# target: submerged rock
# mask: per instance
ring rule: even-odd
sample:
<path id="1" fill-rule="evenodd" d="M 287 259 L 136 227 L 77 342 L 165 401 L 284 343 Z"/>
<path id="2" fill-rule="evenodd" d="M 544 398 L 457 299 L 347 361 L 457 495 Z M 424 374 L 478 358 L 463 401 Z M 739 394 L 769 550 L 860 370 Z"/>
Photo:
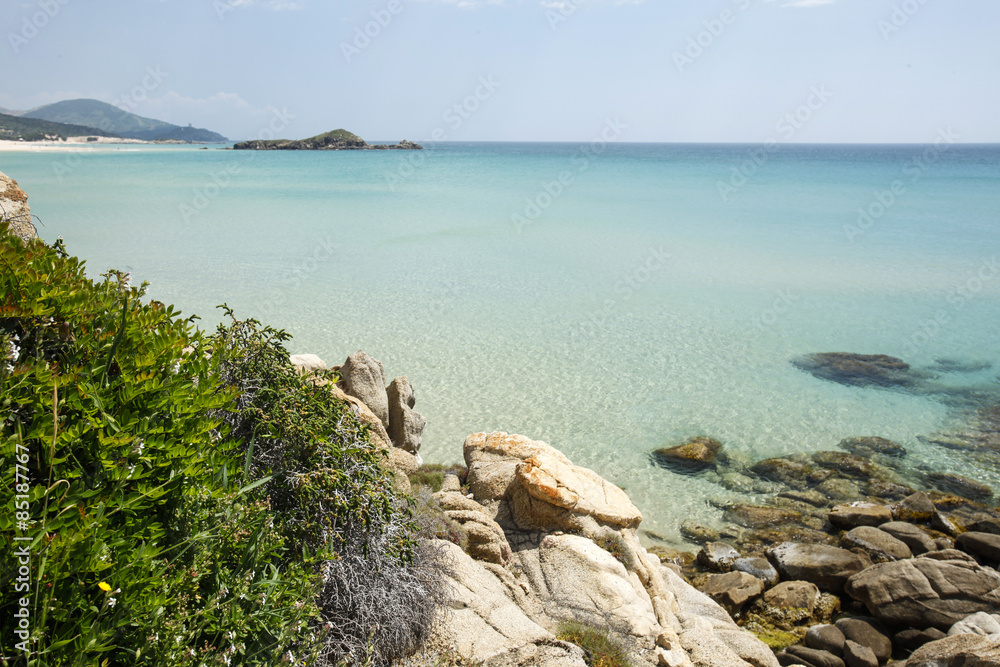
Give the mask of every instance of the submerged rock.
<path id="1" fill-rule="evenodd" d="M 792 362 L 795 367 L 810 373 L 817 378 L 852 386 L 909 387 L 916 383 L 917 379 L 910 369 L 909 364 L 897 358 L 885 355 L 870 355 L 836 352 L 838 353 L 814 353 L 797 359 Z"/>
<path id="2" fill-rule="evenodd" d="M 928 482 L 942 491 L 955 494 L 971 500 L 982 501 L 993 497 L 993 490 L 989 486 L 960 475 L 948 473 L 929 473 L 926 477 Z"/>
<path id="3" fill-rule="evenodd" d="M 782 457 L 762 460 L 750 467 L 750 471 L 765 480 L 782 483 L 794 489 L 802 490 L 809 486 L 808 476 L 813 472 L 813 466 L 808 464 Z"/>
<path id="4" fill-rule="evenodd" d="M 880 454 L 893 457 L 901 457 L 906 455 L 906 449 L 901 445 L 885 438 L 874 436 L 869 437 L 860 437 L 848 438 L 841 441 L 838 446 L 851 454 L 862 456 L 870 456 L 874 454 Z"/>
<path id="5" fill-rule="evenodd" d="M 660 466 L 682 473 L 689 473 L 714 468 L 722 448 L 722 443 L 715 439 L 704 436 L 697 436 L 678 446 L 654 450 L 652 454 L 653 460 Z"/>

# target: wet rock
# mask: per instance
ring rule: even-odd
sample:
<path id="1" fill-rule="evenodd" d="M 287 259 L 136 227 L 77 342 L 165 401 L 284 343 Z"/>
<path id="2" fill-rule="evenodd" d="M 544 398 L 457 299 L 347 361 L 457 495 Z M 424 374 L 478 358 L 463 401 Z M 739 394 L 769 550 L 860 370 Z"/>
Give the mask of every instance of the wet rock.
<path id="1" fill-rule="evenodd" d="M 661 563 L 674 565 L 680 568 L 690 568 L 696 561 L 696 555 L 690 552 L 659 546 L 654 546 L 647 549 L 647 551 L 657 557 Z"/>
<path id="2" fill-rule="evenodd" d="M 784 484 L 794 489 L 805 489 L 809 486 L 808 477 L 813 470 L 813 466 L 786 458 L 772 458 L 757 462 L 749 470 L 763 479 Z"/>
<path id="3" fill-rule="evenodd" d="M 906 449 L 901 445 L 885 438 L 872 436 L 874 437 L 862 437 L 848 438 L 841 441 L 837 446 L 848 452 L 857 455 L 866 457 L 876 454 L 894 457 L 901 457 L 906 455 Z"/>
<path id="4" fill-rule="evenodd" d="M 860 497 L 860 492 L 856 483 L 850 480 L 841 478 L 832 478 L 819 483 L 816 487 L 816 491 L 835 501 L 849 501 L 854 500 Z"/>
<path id="5" fill-rule="evenodd" d="M 720 482 L 726 489 L 740 493 L 750 493 L 755 491 L 755 481 L 751 478 L 740 473 L 732 472 L 727 473 L 723 473 L 720 478 Z"/>
<path id="6" fill-rule="evenodd" d="M 970 563 L 959 555 L 953 556 L 946 552 L 932 552 L 916 558 L 877 564 L 851 577 L 845 589 L 850 596 L 866 605 L 870 614 L 885 624 L 896 626 L 925 627 L 929 625 L 943 629 L 950 628 L 953 624 L 978 611 L 988 611 L 1000 607 L 1000 575 L 997 571 Z"/>
<path id="7" fill-rule="evenodd" d="M 847 353 L 814 353 L 792 361 L 793 366 L 810 373 L 815 377 L 841 384 L 855 386 L 896 387 L 911 387 L 918 380 L 910 370 L 910 366 L 902 360 L 885 355 L 870 355 Z"/>
<path id="8" fill-rule="evenodd" d="M 1000 535 L 980 532 L 967 532 L 956 537 L 956 547 L 961 550 L 974 556 L 990 564 L 996 564 L 1000 559 Z"/>
<path id="9" fill-rule="evenodd" d="M 733 569 L 753 576 L 761 580 L 768 587 L 774 586 L 778 581 L 779 576 L 778 573 L 766 558 L 758 557 L 752 557 L 750 558 L 739 558 L 733 564 Z"/>
<path id="10" fill-rule="evenodd" d="M 802 513 L 792 510 L 767 506 L 760 506 L 736 503 L 725 506 L 725 518 L 747 528 L 760 528 L 801 521 Z"/>
<path id="11" fill-rule="evenodd" d="M 821 451 L 813 454 L 812 459 L 819 466 L 837 471 L 843 475 L 865 482 L 874 479 L 887 479 L 890 474 L 888 470 L 866 458 L 853 454 L 836 451 Z"/>
<path id="12" fill-rule="evenodd" d="M 702 547 L 697 556 L 698 562 L 706 568 L 715 572 L 728 572 L 732 570 L 735 563 L 742 556 L 735 548 L 728 544 L 721 542 L 709 542 Z"/>
<path id="13" fill-rule="evenodd" d="M 836 536 L 816 529 L 796 524 L 782 526 L 760 529 L 754 529 L 745 531 L 736 542 L 738 549 L 747 556 L 753 556 L 764 555 L 767 549 L 788 542 L 803 544 L 824 544 L 837 547 L 839 541 Z"/>
<path id="14" fill-rule="evenodd" d="M 788 647 L 785 652 L 803 660 L 812 667 L 845 667 L 844 661 L 840 658 L 828 652 L 797 645 Z"/>
<path id="15" fill-rule="evenodd" d="M 878 663 L 885 663 L 892 655 L 892 642 L 887 636 L 880 632 L 870 623 L 864 620 L 855 618 L 841 618 L 836 623 L 836 627 L 841 630 L 847 639 L 870 649 L 874 654 Z"/>
<path id="16" fill-rule="evenodd" d="M 806 491 L 788 491 L 777 494 L 779 498 L 786 498 L 801 503 L 807 504 L 816 507 L 825 507 L 829 505 L 829 500 L 827 496 L 815 490 L 808 490 Z"/>
<path id="17" fill-rule="evenodd" d="M 928 534 L 918 527 L 909 523 L 897 521 L 882 524 L 879 529 L 887 533 L 898 540 L 904 543 L 910 550 L 912 554 L 917 555 L 936 550 L 937 546 L 934 541 Z"/>
<path id="18" fill-rule="evenodd" d="M 763 582 L 755 577 L 746 573 L 738 571 L 733 571 L 723 574 L 710 574 L 699 589 L 717 602 L 731 615 L 738 615 L 746 603 L 760 595 L 764 589 Z"/>
<path id="19" fill-rule="evenodd" d="M 720 540 L 718 531 L 692 521 L 684 521 L 680 527 L 680 533 L 687 539 L 698 544 L 703 544 Z"/>
<path id="20" fill-rule="evenodd" d="M 922 523 L 929 522 L 935 513 L 936 508 L 928 495 L 923 492 L 917 492 L 905 498 L 896 505 L 893 511 L 894 518 L 898 521 L 913 523 Z"/>
<path id="21" fill-rule="evenodd" d="M 859 526 L 846 533 L 842 538 L 842 546 L 849 549 L 859 548 L 866 551 L 875 563 L 911 558 L 912 554 L 908 546 L 888 533 L 872 526 Z"/>
<path id="22" fill-rule="evenodd" d="M 844 662 L 847 667 L 878 667 L 879 662 L 874 652 L 868 647 L 851 640 L 846 640 L 843 655 Z"/>
<path id="23" fill-rule="evenodd" d="M 848 505 L 837 505 L 828 515 L 828 519 L 833 525 L 846 530 L 860 526 L 877 526 L 892 520 L 893 516 L 889 507 L 873 503 L 855 503 Z"/>
<path id="24" fill-rule="evenodd" d="M 830 624 L 818 624 L 809 628 L 806 634 L 804 642 L 807 647 L 819 650 L 823 650 L 838 656 L 842 656 L 846 638 L 842 631 L 834 625 Z"/>
<path id="25" fill-rule="evenodd" d="M 849 578 L 863 570 L 869 563 L 859 555 L 842 548 L 818 544 L 800 544 L 788 542 L 768 550 L 767 556 L 784 579 L 809 581 L 816 584 L 820 589 L 835 593 L 841 593 Z"/>
<path id="26" fill-rule="evenodd" d="M 817 586 L 811 582 L 801 581 L 785 581 L 766 591 L 764 595 L 764 600 L 767 604 L 780 609 L 799 609 L 804 610 L 803 618 L 807 618 L 813 614 L 820 597 L 820 592 Z"/>
<path id="27" fill-rule="evenodd" d="M 718 456 L 722 449 L 722 443 L 710 437 L 698 436 L 680 445 L 668 448 L 657 449 L 652 453 L 653 460 L 658 464 L 669 469 L 681 472 L 693 472 L 715 467 Z"/>
<path id="28" fill-rule="evenodd" d="M 929 473 L 926 477 L 927 481 L 940 490 L 958 495 L 971 500 L 983 501 L 993 497 L 993 490 L 988 486 L 960 475 L 948 473 Z"/>
<path id="29" fill-rule="evenodd" d="M 913 651 L 927 643 L 941 639 L 948 635 L 936 628 L 932 627 L 924 630 L 909 628 L 896 633 L 893 637 L 894 644 L 908 651 Z"/>
<path id="30" fill-rule="evenodd" d="M 864 491 L 865 494 L 881 501 L 888 501 L 895 502 L 900 501 L 914 493 L 914 491 L 911 487 L 891 482 L 881 481 L 876 480 L 869 482 Z"/>

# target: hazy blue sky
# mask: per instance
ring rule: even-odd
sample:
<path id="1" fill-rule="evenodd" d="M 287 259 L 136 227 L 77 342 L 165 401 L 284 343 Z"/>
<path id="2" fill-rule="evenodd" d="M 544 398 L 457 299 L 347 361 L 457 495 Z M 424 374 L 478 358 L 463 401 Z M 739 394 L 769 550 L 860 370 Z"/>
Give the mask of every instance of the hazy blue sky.
<path id="1" fill-rule="evenodd" d="M 929 142 L 947 126 L 964 141 L 1000 142 L 1000 2 L 989 0 L 725 0 L 705 2 L 662 0 L 294 0 L 9 0 L 0 4 L 0 23 L 5 30 L 0 50 L 0 107 L 22 109 L 68 98 L 91 97 L 123 105 L 140 114 L 216 130 L 232 138 L 256 137 L 270 122 L 282 127 L 280 135 L 297 138 L 344 126 L 370 140 L 427 140 L 435 130 L 449 140 L 524 140 L 587 141 L 599 135 L 609 118 L 627 126 L 623 141 L 818 142 Z M 365 29 L 375 37 L 358 38 Z"/>

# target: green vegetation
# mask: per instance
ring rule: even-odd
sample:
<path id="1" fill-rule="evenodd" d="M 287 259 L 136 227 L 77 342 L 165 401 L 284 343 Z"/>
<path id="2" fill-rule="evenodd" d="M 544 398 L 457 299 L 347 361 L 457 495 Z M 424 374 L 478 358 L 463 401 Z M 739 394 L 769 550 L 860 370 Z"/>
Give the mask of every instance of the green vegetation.
<path id="1" fill-rule="evenodd" d="M 567 621 L 560 625 L 556 634 L 558 639 L 575 644 L 584 650 L 586 663 L 592 667 L 630 667 L 631 663 L 624 648 L 612 635 L 608 629 L 595 627 L 587 624 L 575 621 Z"/>
<path id="2" fill-rule="evenodd" d="M 363 139 L 352 133 L 342 129 L 339 129 L 302 140 L 288 140 L 284 139 L 268 140 L 254 140 L 235 144 L 233 149 L 240 150 L 310 150 L 362 148 L 368 145 Z"/>
<path id="3" fill-rule="evenodd" d="M 43 106 L 25 113 L 21 118 L 30 118 L 93 128 L 114 134 L 109 135 L 150 141 L 163 140 L 178 140 L 212 142 L 225 142 L 226 138 L 218 134 L 200 128 L 182 127 L 170 123 L 133 114 L 110 104 L 91 99 L 76 99 L 63 101 Z M 96 130 L 92 129 L 79 134 L 94 134 Z"/>
<path id="4" fill-rule="evenodd" d="M 459 478 L 460 484 L 464 485 L 468 474 L 468 470 L 463 464 L 452 464 L 447 466 L 443 464 L 424 464 L 419 467 L 417 471 L 409 476 L 410 483 L 414 487 L 425 487 L 434 493 L 440 491 L 443 485 L 445 474 L 454 474 Z"/>
<path id="5" fill-rule="evenodd" d="M 9 115 L 0 113 L 0 139 L 7 140 L 40 141 L 48 139 L 65 139 L 72 136 L 102 136 L 111 137 L 115 135 L 94 128 Z"/>
<path id="6" fill-rule="evenodd" d="M 166 665 L 379 664 L 413 651 L 428 634 L 438 596 L 429 554 L 415 542 L 407 501 L 395 495 L 380 452 L 348 407 L 293 371 L 282 344 L 289 335 L 251 320 L 233 322 L 208 336 L 170 306 L 142 299 L 145 286 L 132 287 L 128 275 L 112 270 L 97 282 L 86 278 L 82 261 L 68 255 L 59 241 L 52 248 L 39 241 L 23 244 L 0 227 L 0 447 L 5 461 L 17 461 L 22 479 L 5 472 L 0 487 L 18 506 L 0 517 L 5 554 L 30 544 L 30 577 L 24 594 L 30 619 L 28 644 L 38 665 Z M 0 634 L 16 638 L 19 595 L 0 597 Z M 11 592 L 18 575 L 16 558 L 0 561 L 0 577 Z"/>
<path id="7" fill-rule="evenodd" d="M 621 534 L 616 531 L 609 529 L 605 529 L 600 533 L 593 537 L 593 541 L 600 547 L 608 552 L 624 565 L 626 569 L 630 570 L 634 569 L 634 557 L 632 552 L 629 548 Z"/>

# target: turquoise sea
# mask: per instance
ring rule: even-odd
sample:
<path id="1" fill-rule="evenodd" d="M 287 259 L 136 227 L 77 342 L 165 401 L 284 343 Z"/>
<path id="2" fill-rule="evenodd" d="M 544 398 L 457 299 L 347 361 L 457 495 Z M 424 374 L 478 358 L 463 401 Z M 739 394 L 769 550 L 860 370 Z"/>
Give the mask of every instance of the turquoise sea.
<path id="1" fill-rule="evenodd" d="M 315 352 L 333 365 L 360 348 L 384 362 L 388 376 L 408 375 L 428 423 L 421 455 L 429 462 L 460 461 L 463 440 L 470 432 L 506 430 L 546 441 L 624 488 L 646 515 L 642 526 L 674 539 L 683 518 L 716 523 L 722 514 L 707 501 L 732 495 L 711 476 L 682 476 L 650 464 L 649 451 L 700 434 L 717 437 L 735 458 L 746 460 L 834 448 L 843 437 L 879 434 L 907 446 L 906 466 L 959 473 L 990 484 L 1000 494 L 1000 463 L 994 468 L 918 438 L 961 425 L 961 406 L 946 396 L 837 385 L 797 370 L 789 361 L 802 354 L 835 351 L 889 354 L 926 369 L 944 358 L 979 368 L 969 372 L 935 371 L 935 382 L 948 387 L 1000 394 L 1000 146 L 941 144 L 934 146 L 776 146 L 720 145 L 443 143 L 422 152 L 249 152 L 183 147 L 100 148 L 78 153 L 0 153 L 0 170 L 20 181 L 49 241 L 61 235 L 94 275 L 116 266 L 151 284 L 150 296 L 200 316 L 208 329 L 221 319 L 218 303 L 290 330 L 292 352 Z"/>

